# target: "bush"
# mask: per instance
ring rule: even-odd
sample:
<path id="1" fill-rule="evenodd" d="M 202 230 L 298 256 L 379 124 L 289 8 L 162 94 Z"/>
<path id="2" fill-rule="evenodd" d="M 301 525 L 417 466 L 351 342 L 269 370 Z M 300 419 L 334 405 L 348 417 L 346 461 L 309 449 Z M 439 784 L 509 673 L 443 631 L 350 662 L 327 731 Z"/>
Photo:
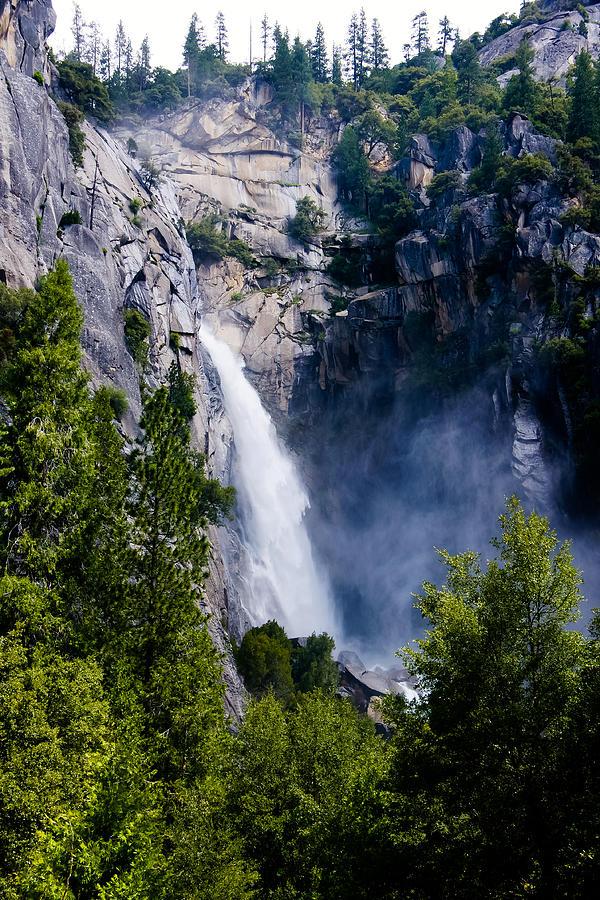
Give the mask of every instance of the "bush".
<path id="1" fill-rule="evenodd" d="M 129 208 L 132 213 L 137 214 L 142 207 L 142 202 L 140 198 L 132 198 L 129 203 Z"/>
<path id="2" fill-rule="evenodd" d="M 499 174 L 495 184 L 499 195 L 509 197 L 515 187 L 521 184 L 534 184 L 538 181 L 552 178 L 554 171 L 552 164 L 545 153 L 541 152 L 532 155 L 528 155 L 516 160 L 509 157 L 502 157 L 499 167 Z"/>
<path id="3" fill-rule="evenodd" d="M 172 406 L 176 408 L 187 421 L 191 420 L 195 414 L 197 409 L 194 397 L 194 392 L 196 384 L 194 375 L 183 371 L 179 363 L 175 361 L 171 363 L 168 374 L 169 400 Z"/>
<path id="4" fill-rule="evenodd" d="M 300 241 L 306 241 L 323 229 L 323 225 L 326 215 L 322 208 L 318 207 L 314 200 L 308 197 L 304 197 L 297 201 L 296 214 L 294 218 L 290 220 L 289 227 L 289 234 L 293 237 Z"/>
<path id="5" fill-rule="evenodd" d="M 58 64 L 61 85 L 70 97 L 77 108 L 84 113 L 91 115 L 103 123 L 109 123 L 114 119 L 115 111 L 106 87 L 94 74 L 92 66 L 88 63 L 74 61 L 65 59 Z"/>
<path id="6" fill-rule="evenodd" d="M 129 351 L 134 360 L 140 369 L 144 369 L 147 362 L 149 349 L 150 324 L 144 315 L 136 309 L 126 309 L 124 312 L 124 331 L 126 344 Z"/>
<path id="7" fill-rule="evenodd" d="M 102 386 L 96 393 L 97 396 L 102 396 L 106 398 L 114 414 L 115 419 L 120 422 L 128 407 L 128 402 L 125 390 L 111 386 Z"/>
<path id="8" fill-rule="evenodd" d="M 219 230 L 216 226 L 220 223 L 221 219 L 213 213 L 199 222 L 188 222 L 186 226 L 186 239 L 195 256 L 207 256 L 219 259 L 229 256 L 236 258 L 249 268 L 254 267 L 256 262 L 248 245 L 243 241 L 235 238 L 228 240 L 223 230 Z"/>
<path id="9" fill-rule="evenodd" d="M 66 120 L 69 137 L 69 149 L 73 162 L 76 167 L 81 167 L 83 164 L 83 153 L 85 146 L 85 135 L 79 126 L 84 117 L 82 112 L 77 107 L 62 101 L 57 101 L 57 105 Z"/>
<path id="10" fill-rule="evenodd" d="M 175 352 L 179 352 L 180 348 L 180 338 L 179 333 L 171 331 L 169 337 L 169 345 L 171 349 Z"/>
<path id="11" fill-rule="evenodd" d="M 70 210 L 63 214 L 59 223 L 59 228 L 63 228 L 74 225 L 79 225 L 83 224 L 82 218 L 78 210 L 74 209 Z"/>
<path id="12" fill-rule="evenodd" d="M 451 171 L 442 172 L 435 176 L 427 188 L 427 194 L 430 199 L 436 199 L 448 191 L 456 190 L 462 187 L 462 179 L 459 170 L 449 170 Z"/>
<path id="13" fill-rule="evenodd" d="M 127 141 L 127 151 L 130 156 L 135 157 L 137 153 L 138 147 L 136 142 L 133 137 L 129 137 Z"/>
<path id="14" fill-rule="evenodd" d="M 342 253 L 338 252 L 333 258 L 327 267 L 326 271 L 336 280 L 341 283 L 350 286 L 358 286 L 361 282 L 361 270 L 359 260 L 349 259 Z"/>
<path id="15" fill-rule="evenodd" d="M 44 81 L 42 73 L 37 70 L 33 72 L 33 77 L 39 85 L 43 87 L 44 85 Z"/>

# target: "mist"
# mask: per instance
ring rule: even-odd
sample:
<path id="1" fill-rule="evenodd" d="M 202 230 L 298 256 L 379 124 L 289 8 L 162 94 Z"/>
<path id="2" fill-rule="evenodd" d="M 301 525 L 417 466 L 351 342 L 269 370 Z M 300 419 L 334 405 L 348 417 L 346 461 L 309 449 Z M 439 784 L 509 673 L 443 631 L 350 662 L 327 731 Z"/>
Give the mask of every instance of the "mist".
<path id="1" fill-rule="evenodd" d="M 483 561 L 497 554 L 488 541 L 498 533 L 498 520 L 508 496 L 517 495 L 525 508 L 546 515 L 561 538 L 576 536 L 573 547 L 577 565 L 585 567 L 585 592 L 593 599 L 599 583 L 598 546 L 594 536 L 576 529 L 561 512 L 558 491 L 563 460 L 548 461 L 546 497 L 529 495 L 512 470 L 512 398 L 505 393 L 504 377 L 489 375 L 481 379 L 481 386 L 463 391 L 434 404 L 424 394 L 407 392 L 381 398 L 377 385 L 364 379 L 358 391 L 356 384 L 330 407 L 306 437 L 311 503 L 308 525 L 313 544 L 330 579 L 341 633 L 337 649 L 355 649 L 367 665 L 392 665 L 395 651 L 422 634 L 426 624 L 414 608 L 415 596 L 425 579 L 441 584 L 446 574 L 434 548 L 443 548 L 454 554 L 470 549 L 482 554 Z M 590 617 L 585 609 L 583 623 Z"/>

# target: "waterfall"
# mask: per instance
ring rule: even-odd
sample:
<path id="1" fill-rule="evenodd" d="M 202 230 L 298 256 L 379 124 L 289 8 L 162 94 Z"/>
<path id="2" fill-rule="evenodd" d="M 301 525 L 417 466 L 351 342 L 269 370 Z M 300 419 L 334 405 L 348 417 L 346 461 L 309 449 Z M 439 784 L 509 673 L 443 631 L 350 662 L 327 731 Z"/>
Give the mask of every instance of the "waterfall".
<path id="1" fill-rule="evenodd" d="M 232 426 L 235 450 L 233 480 L 237 489 L 246 545 L 250 560 L 250 572 L 248 577 L 249 613 L 259 623 L 275 617 L 291 636 L 310 635 L 313 631 L 335 633 L 335 620 L 326 577 L 317 568 L 303 517 L 309 505 L 308 496 L 292 460 L 278 439 L 272 420 L 263 407 L 258 395 L 243 375 L 244 361 L 235 356 L 227 345 L 217 339 L 203 323 L 199 332 L 200 340 L 208 352 L 219 375 L 226 413 Z"/>

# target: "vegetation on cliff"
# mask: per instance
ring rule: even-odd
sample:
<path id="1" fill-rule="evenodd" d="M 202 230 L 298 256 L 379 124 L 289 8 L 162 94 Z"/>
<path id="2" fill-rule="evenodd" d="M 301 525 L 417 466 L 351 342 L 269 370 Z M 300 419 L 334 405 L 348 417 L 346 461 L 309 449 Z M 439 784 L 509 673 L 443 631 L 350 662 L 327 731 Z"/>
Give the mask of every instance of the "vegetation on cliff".
<path id="1" fill-rule="evenodd" d="M 448 570 L 445 587 L 426 584 L 418 603 L 430 631 L 405 654 L 418 681 L 420 699 L 389 698 L 384 706 L 392 734 L 385 742 L 346 700 L 337 699 L 331 639 L 321 634 L 293 646 L 275 621 L 249 632 L 236 655 L 249 685 L 257 694 L 234 737 L 225 726 L 220 663 L 199 608 L 209 549 L 204 527 L 230 512 L 233 497 L 204 473 L 204 457 L 190 450 L 187 417 L 173 402 L 177 370 L 170 373 L 170 386 L 146 395 L 137 446 L 126 448 L 115 426 L 107 390 L 91 394 L 78 343 L 82 320 L 65 262 L 60 260 L 35 291 L 0 289 L 2 425 L 0 483 L 0 800 L 0 888 L 7 898 L 171 899 L 180 898 L 372 898 L 418 897 L 590 896 L 598 873 L 597 797 L 600 660 L 597 616 L 589 639 L 569 627 L 577 614 L 580 580 L 566 545 L 559 546 L 545 519 L 525 515 L 515 499 L 501 518 L 496 560 L 483 567 L 475 554 L 442 555 Z"/>

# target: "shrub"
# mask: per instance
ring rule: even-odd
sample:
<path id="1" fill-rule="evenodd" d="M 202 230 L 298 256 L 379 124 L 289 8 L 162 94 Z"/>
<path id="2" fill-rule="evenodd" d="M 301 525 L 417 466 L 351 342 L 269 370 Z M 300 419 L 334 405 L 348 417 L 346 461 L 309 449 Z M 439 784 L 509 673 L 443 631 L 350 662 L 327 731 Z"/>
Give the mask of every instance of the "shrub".
<path id="1" fill-rule="evenodd" d="M 351 286 L 356 286 L 360 284 L 361 280 L 361 275 L 360 264 L 357 260 L 349 259 L 343 254 L 338 252 L 333 258 L 327 267 L 326 271 L 336 280 L 341 283 Z"/>
<path id="2" fill-rule="evenodd" d="M 127 151 L 130 156 L 135 157 L 137 153 L 138 147 L 136 142 L 133 137 L 129 137 L 127 141 Z"/>
<path id="3" fill-rule="evenodd" d="M 459 170 L 449 170 L 451 171 L 442 172 L 435 176 L 427 188 L 427 194 L 430 199 L 434 199 L 439 197 L 443 194 L 448 191 L 456 190 L 462 187 L 462 179 Z"/>
<path id="4" fill-rule="evenodd" d="M 120 422 L 128 407 L 127 395 L 123 389 L 110 386 L 102 386 L 95 394 L 104 396 L 107 400 L 113 411 L 115 419 Z"/>
<path id="5" fill-rule="evenodd" d="M 171 364 L 168 375 L 169 395 L 169 401 L 182 415 L 188 421 L 192 419 L 196 412 L 197 407 L 194 398 L 194 391 L 196 383 L 194 375 L 183 371 L 179 363 L 174 361 Z"/>
<path id="6" fill-rule="evenodd" d="M 57 105 L 64 117 L 67 124 L 69 139 L 69 149 L 73 162 L 76 167 L 81 167 L 83 164 L 83 153 L 85 146 L 85 135 L 79 126 L 84 117 L 82 112 L 75 106 L 58 100 Z"/>
<path id="7" fill-rule="evenodd" d="M 42 217 L 39 213 L 36 216 L 36 227 L 38 234 L 41 233 L 42 225 Z"/>
<path id="8" fill-rule="evenodd" d="M 169 345 L 171 349 L 175 352 L 179 352 L 180 348 L 180 338 L 179 333 L 171 331 L 169 337 Z"/>
<path id="9" fill-rule="evenodd" d="M 82 218 L 78 210 L 73 209 L 64 213 L 59 223 L 59 228 L 63 228 L 74 225 L 79 225 L 83 224 Z"/>
<path id="10" fill-rule="evenodd" d="M 33 77 L 39 85 L 43 87 L 44 85 L 44 81 L 42 73 L 37 70 L 33 72 Z"/>
<path id="11" fill-rule="evenodd" d="M 137 214 L 142 207 L 142 202 L 140 198 L 132 198 L 129 203 L 129 208 L 132 213 Z"/>
<path id="12" fill-rule="evenodd" d="M 251 268 L 256 265 L 256 261 L 247 243 L 236 238 L 234 238 L 227 242 L 226 255 L 234 257 L 244 264 L 246 267 Z"/>
<path id="13" fill-rule="evenodd" d="M 322 208 L 318 207 L 314 200 L 308 197 L 303 197 L 297 201 L 296 214 L 294 218 L 290 220 L 289 227 L 289 234 L 298 240 L 302 241 L 306 241 L 323 229 L 323 225 L 326 215 Z"/>
<path id="14" fill-rule="evenodd" d="M 231 295 L 230 300 L 232 302 L 237 302 L 243 299 L 243 294 L 240 292 L 235 292 Z"/>
<path id="15" fill-rule="evenodd" d="M 143 222 L 140 216 L 136 214 L 131 219 L 131 224 L 135 227 L 139 229 L 141 229 L 143 224 Z"/>
<path id="16" fill-rule="evenodd" d="M 61 85 L 70 97 L 76 107 L 84 113 L 91 115 L 103 123 L 109 123 L 114 117 L 114 108 L 106 86 L 94 75 L 93 68 L 89 63 L 80 62 L 65 59 L 58 63 L 58 68 Z"/>
<path id="17" fill-rule="evenodd" d="M 149 349 L 150 324 L 144 315 L 136 309 L 126 309 L 124 312 L 124 331 L 126 344 L 129 351 L 134 360 L 140 369 L 144 369 L 147 362 Z"/>

